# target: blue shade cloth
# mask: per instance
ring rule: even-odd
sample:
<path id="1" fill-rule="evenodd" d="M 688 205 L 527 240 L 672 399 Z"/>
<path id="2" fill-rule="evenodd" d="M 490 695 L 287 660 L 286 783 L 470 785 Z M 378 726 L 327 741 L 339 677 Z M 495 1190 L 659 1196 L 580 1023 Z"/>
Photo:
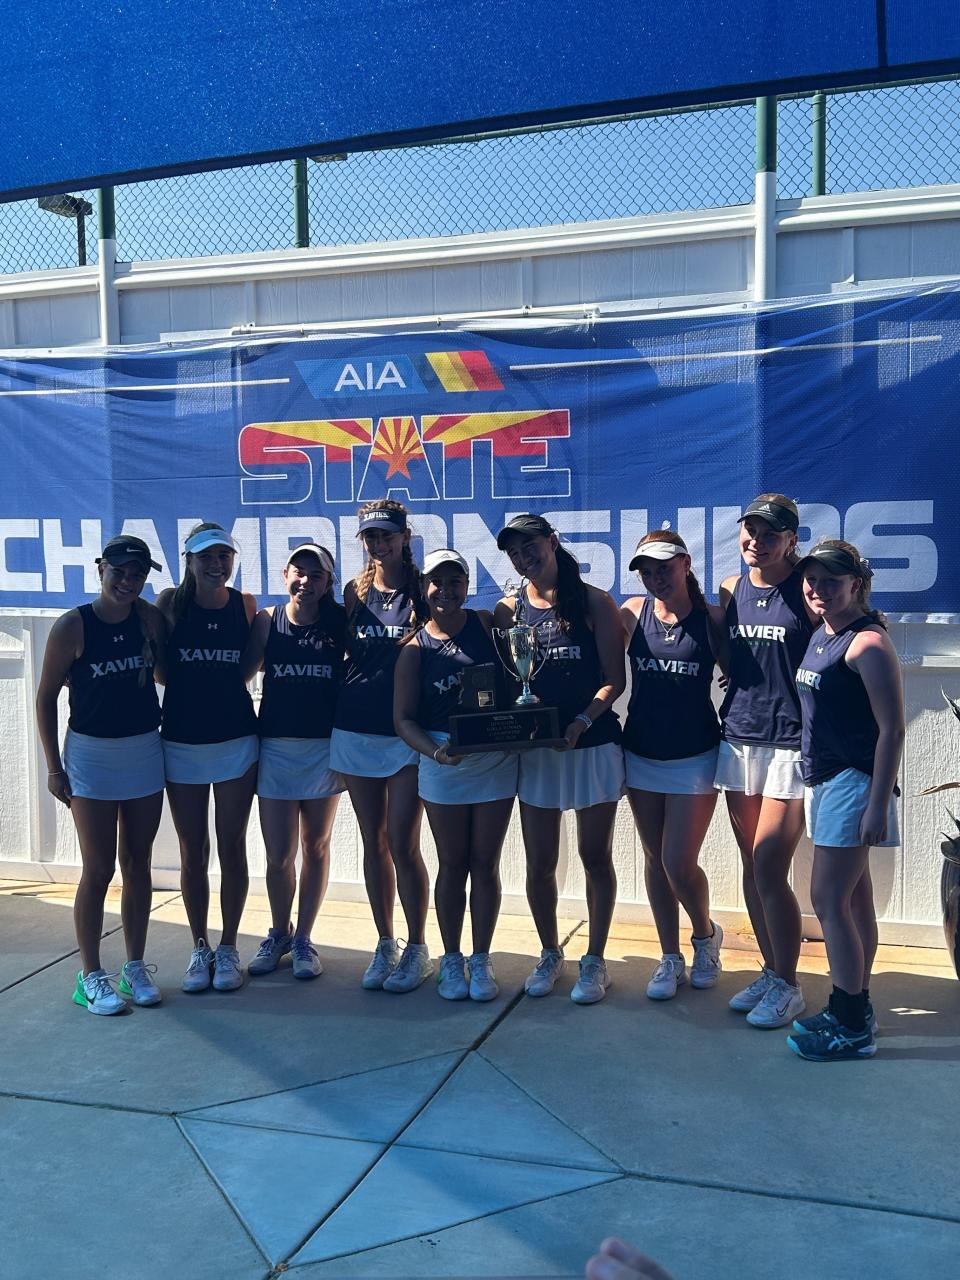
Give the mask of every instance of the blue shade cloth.
<path id="1" fill-rule="evenodd" d="M 183 536 L 199 519 L 219 521 L 239 544 L 239 586 L 277 600 L 290 547 L 317 538 L 334 551 L 341 582 L 361 570 L 364 552 L 356 536 L 358 504 L 391 495 L 408 505 L 416 558 L 437 547 L 454 546 L 469 562 L 471 604 L 490 604 L 513 572 L 495 534 L 517 512 L 543 512 L 559 530 L 592 582 L 621 596 L 640 590 L 628 567 L 639 536 L 667 521 L 685 537 L 707 594 L 740 568 L 736 520 L 752 497 L 780 491 L 800 503 L 801 547 L 820 536 L 849 538 L 871 562 L 875 597 L 888 612 L 960 612 L 956 388 L 960 379 L 960 286 L 880 298 L 851 295 L 729 314 L 587 321 L 564 326 L 287 340 L 197 342 L 108 355 L 0 357 L 0 606 L 66 608 L 98 590 L 94 562 L 106 540 L 120 531 L 144 538 L 163 568 L 149 577 L 145 596 L 179 578 Z"/>
<path id="2" fill-rule="evenodd" d="M 130 0 L 121 6 L 82 0 L 60 7 L 43 0 L 23 0 L 5 27 L 0 87 L 6 114 L 0 144 L 0 195 L 7 199 L 69 188 L 300 154 L 343 151 L 607 114 L 891 79 L 960 57 L 960 25 L 951 19 L 949 1 L 845 0 L 824 17 L 823 0 L 686 0 L 681 5 L 643 0 L 416 0 L 190 0 Z"/>

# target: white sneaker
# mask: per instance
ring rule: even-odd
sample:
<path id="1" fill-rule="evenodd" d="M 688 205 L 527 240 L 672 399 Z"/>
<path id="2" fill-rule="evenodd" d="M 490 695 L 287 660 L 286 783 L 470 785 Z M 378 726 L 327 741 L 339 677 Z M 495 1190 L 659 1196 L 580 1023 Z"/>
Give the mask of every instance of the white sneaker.
<path id="1" fill-rule="evenodd" d="M 466 999 L 470 993 L 469 987 L 465 975 L 465 960 L 461 951 L 450 953 L 446 953 L 441 957 L 438 978 L 438 994 L 444 999 L 453 1001 Z"/>
<path id="2" fill-rule="evenodd" d="M 467 961 L 470 976 L 469 989 L 469 995 L 472 1000 L 483 1002 L 495 999 L 500 992 L 495 977 L 489 953 L 473 953 Z"/>
<path id="3" fill-rule="evenodd" d="M 260 944 L 256 955 L 252 958 L 247 967 L 247 972 L 253 976 L 265 975 L 276 970 L 282 957 L 291 951 L 293 941 L 289 928 L 281 930 L 271 928 L 266 937 Z"/>
<path id="4" fill-rule="evenodd" d="M 690 976 L 691 987 L 698 989 L 711 988 L 717 984 L 722 968 L 720 954 L 723 938 L 723 930 L 719 924 L 713 922 L 713 935 L 705 939 L 691 938 L 694 949 L 694 956 Z"/>
<path id="5" fill-rule="evenodd" d="M 143 960 L 132 960 L 126 962 L 122 967 L 118 989 L 121 994 L 132 996 L 134 1003 L 139 1006 L 152 1006 L 160 1003 L 162 999 L 161 993 L 151 976 L 157 969 L 156 965 L 146 965 Z"/>
<path id="6" fill-rule="evenodd" d="M 397 965 L 383 984 L 383 990 L 395 993 L 407 993 L 416 989 L 435 971 L 426 944 L 417 944 L 407 943 Z"/>
<path id="7" fill-rule="evenodd" d="M 214 953 L 203 938 L 199 938 L 195 946 L 188 968 L 181 983 L 181 988 L 184 992 L 193 993 L 208 989 L 211 983 L 214 961 Z"/>
<path id="8" fill-rule="evenodd" d="M 399 961 L 400 954 L 395 938 L 380 938 L 372 960 L 363 974 L 362 981 L 363 988 L 369 990 L 378 990 L 383 988 L 385 980 L 393 973 Z"/>
<path id="9" fill-rule="evenodd" d="M 762 999 L 747 1015 L 747 1021 L 753 1026 L 766 1029 L 778 1028 L 792 1023 L 793 1019 L 806 1009 L 805 1001 L 799 986 L 792 986 L 774 974 L 773 979 Z"/>
<path id="10" fill-rule="evenodd" d="M 212 983 L 214 989 L 220 991 L 236 990 L 243 985 L 243 976 L 238 949 L 234 946 L 220 944 L 214 954 L 214 971 Z"/>
<path id="11" fill-rule="evenodd" d="M 684 959 L 681 955 L 668 953 L 663 955 L 646 988 L 646 993 L 649 998 L 657 1000 L 667 1000 L 675 997 L 678 987 L 687 982 L 686 968 Z"/>
<path id="12" fill-rule="evenodd" d="M 307 980 L 320 976 L 323 972 L 323 967 L 317 950 L 309 938 L 294 936 L 292 943 L 292 961 L 293 975 L 296 979 Z"/>
<path id="13" fill-rule="evenodd" d="M 532 973 L 527 978 L 524 985 L 526 994 L 533 997 L 541 997 L 549 995 L 552 991 L 557 980 L 564 968 L 564 954 L 561 948 L 543 948 L 540 959 Z"/>
<path id="14" fill-rule="evenodd" d="M 595 1003 L 603 999 L 610 984 L 610 979 L 603 958 L 588 954 L 581 958 L 579 978 L 571 993 L 571 999 L 577 1004 L 588 1004 Z"/>
<path id="15" fill-rule="evenodd" d="M 112 1015 L 121 1013 L 127 1009 L 127 1004 L 113 988 L 109 975 L 102 968 L 85 975 L 78 973 L 76 984 L 72 997 L 73 1001 L 93 1014 L 104 1015 Z"/>
<path id="16" fill-rule="evenodd" d="M 746 987 L 735 994 L 729 1001 L 729 1007 L 733 1010 L 741 1012 L 749 1012 L 758 1005 L 765 995 L 770 986 L 776 979 L 774 971 L 763 965 L 760 975 Z"/>

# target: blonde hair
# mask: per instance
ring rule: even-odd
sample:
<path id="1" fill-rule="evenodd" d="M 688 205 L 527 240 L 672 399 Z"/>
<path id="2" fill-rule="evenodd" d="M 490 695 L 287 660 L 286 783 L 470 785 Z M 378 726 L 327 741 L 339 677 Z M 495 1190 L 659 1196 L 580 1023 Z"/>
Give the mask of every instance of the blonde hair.
<path id="1" fill-rule="evenodd" d="M 869 567 L 854 544 L 841 539 L 820 539 L 810 551 L 825 549 L 841 550 L 849 554 L 864 571 L 858 575 L 861 587 L 853 594 L 864 615 L 886 630 L 887 622 L 886 616 L 882 611 L 870 606 L 871 582 L 871 575 L 868 571 Z"/>
<path id="2" fill-rule="evenodd" d="M 420 570 L 414 561 L 409 540 L 402 547 L 403 580 L 401 585 L 404 592 L 412 603 L 411 624 L 417 626 L 420 620 L 418 614 L 425 614 L 422 602 L 422 582 Z M 376 568 L 375 562 L 368 556 L 365 567 L 353 581 L 353 585 L 358 602 L 366 604 L 374 580 Z M 403 517 L 405 522 L 409 513 L 403 504 L 393 499 L 386 498 L 365 503 L 359 509 L 357 517 L 361 518 L 371 512 L 382 510 L 393 512 Z"/>
<path id="3" fill-rule="evenodd" d="M 183 576 L 181 581 L 175 589 L 171 604 L 174 625 L 180 621 L 196 594 L 196 580 L 190 569 L 191 553 L 186 552 L 186 562 Z M 214 530 L 225 533 L 222 526 L 214 522 L 201 522 L 192 527 L 188 532 L 185 539 L 185 544 L 196 534 L 203 531 Z"/>
<path id="4" fill-rule="evenodd" d="M 689 555 L 687 545 L 680 535 L 669 529 L 651 530 L 640 539 L 636 554 L 641 554 L 640 549 L 646 542 L 666 542 L 681 548 L 683 552 Z M 693 607 L 704 612 L 708 612 L 707 602 L 700 584 L 691 567 L 687 572 L 685 584 Z"/>
<path id="5" fill-rule="evenodd" d="M 795 501 L 783 493 L 764 493 L 756 496 L 749 505 L 763 502 L 775 504 L 786 508 L 797 518 L 798 528 L 800 519 L 798 507 Z M 796 565 L 800 558 L 795 544 L 784 558 L 792 565 Z M 798 537 L 796 531 L 785 530 L 781 532 L 793 533 L 794 538 Z"/>

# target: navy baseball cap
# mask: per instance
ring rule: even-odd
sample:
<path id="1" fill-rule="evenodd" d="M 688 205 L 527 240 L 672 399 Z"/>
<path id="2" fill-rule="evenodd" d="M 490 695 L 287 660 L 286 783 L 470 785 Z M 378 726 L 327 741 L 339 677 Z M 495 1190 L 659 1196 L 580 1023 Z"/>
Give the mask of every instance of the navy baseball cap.
<path id="1" fill-rule="evenodd" d="M 827 545 L 817 545 L 797 563 L 796 568 L 802 575 L 804 571 L 812 562 L 820 565 L 831 573 L 841 576 L 848 575 L 868 579 L 874 575 L 867 562 L 854 555 L 845 548 Z"/>
<path id="2" fill-rule="evenodd" d="M 405 513 L 387 508 L 377 508 L 360 515 L 358 533 L 361 534 L 370 529 L 380 529 L 387 532 L 395 533 L 404 532 L 408 526 Z"/>
<path id="3" fill-rule="evenodd" d="M 754 499 L 738 519 L 738 524 L 751 517 L 763 518 L 776 532 L 797 532 L 799 528 L 799 517 L 795 508 L 776 502 L 763 499 Z"/>

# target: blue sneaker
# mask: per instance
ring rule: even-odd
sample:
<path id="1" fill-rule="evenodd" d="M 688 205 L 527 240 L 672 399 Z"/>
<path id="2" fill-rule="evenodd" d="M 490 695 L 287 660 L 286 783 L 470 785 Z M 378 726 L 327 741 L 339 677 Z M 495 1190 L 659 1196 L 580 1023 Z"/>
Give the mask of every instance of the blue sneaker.
<path id="1" fill-rule="evenodd" d="M 264 975 L 275 971 L 281 959 L 292 950 L 293 936 L 289 928 L 281 931 L 271 927 L 267 936 L 260 944 L 257 952 L 247 966 L 248 973 L 255 976 Z"/>
<path id="2" fill-rule="evenodd" d="M 802 1033 L 816 1033 L 826 1029 L 831 1029 L 839 1025 L 837 1017 L 826 1006 L 818 1013 L 808 1018 L 793 1020 L 793 1030 Z M 872 1003 L 868 1001 L 866 1007 L 866 1024 L 875 1038 L 879 1033 L 879 1024 Z"/>
<path id="3" fill-rule="evenodd" d="M 876 1051 L 873 1035 L 869 1026 L 858 1032 L 842 1026 L 834 1019 L 833 1024 L 816 1032 L 794 1033 L 787 1037 L 787 1043 L 793 1052 L 806 1060 L 822 1062 L 873 1057 Z"/>

